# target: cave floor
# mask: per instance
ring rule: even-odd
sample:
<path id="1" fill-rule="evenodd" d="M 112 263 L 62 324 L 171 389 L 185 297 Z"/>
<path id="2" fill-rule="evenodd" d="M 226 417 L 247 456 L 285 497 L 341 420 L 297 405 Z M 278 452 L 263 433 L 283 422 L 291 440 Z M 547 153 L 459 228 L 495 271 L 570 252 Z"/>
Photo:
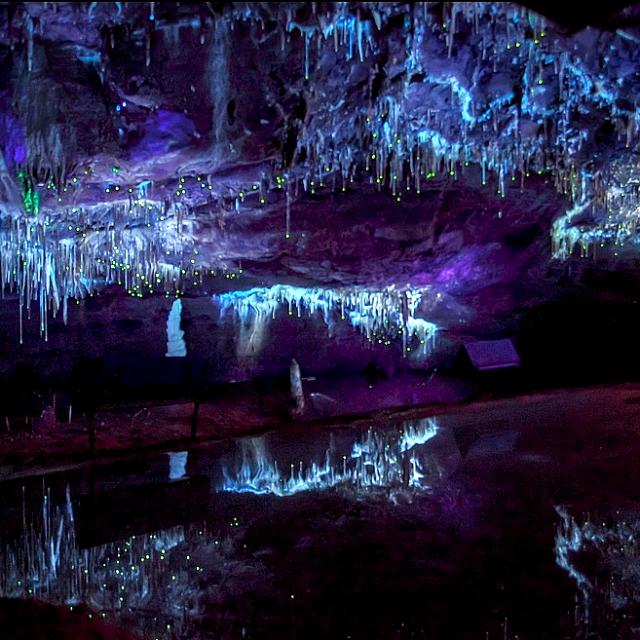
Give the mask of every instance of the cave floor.
<path id="1" fill-rule="evenodd" d="M 432 418 L 391 419 L 327 427 L 306 425 L 255 436 L 210 443 L 184 452 L 163 453 L 3 483 L 0 525 L 0 595 L 24 598 L 27 586 L 38 599 L 57 604 L 71 601 L 145 638 L 204 638 L 425 638 L 488 639 L 638 638 L 637 603 L 591 619 L 607 621 L 604 627 L 584 626 L 584 608 L 575 581 L 558 563 L 559 508 L 564 508 L 578 520 L 587 516 L 597 520 L 640 519 L 640 383 L 552 392 L 467 405 Z M 2 629 L 13 639 L 10 616 Z M 600 566 L 598 576 L 607 585 L 607 574 Z M 588 561 L 577 568 L 596 572 Z"/>
<path id="2" fill-rule="evenodd" d="M 4 432 L 0 436 L 0 482 L 30 475 L 36 475 L 80 465 L 110 461 L 147 453 L 204 446 L 209 442 L 247 435 L 263 433 L 276 429 L 301 427 L 320 424 L 326 426 L 384 422 L 451 412 L 471 413 L 501 407 L 536 405 L 549 406 L 559 398 L 565 398 L 573 407 L 589 402 L 603 390 L 622 402 L 636 387 L 634 383 L 541 391 L 493 400 L 473 398 L 471 387 L 462 380 L 434 374 L 429 376 L 401 374 L 385 380 L 370 381 L 363 377 L 305 381 L 306 406 L 304 416 L 295 420 L 290 415 L 292 404 L 287 390 L 277 383 L 242 383 L 224 386 L 223 391 L 205 399 L 199 404 L 196 437 L 191 437 L 194 403 L 190 401 L 156 401 L 115 405 L 98 409 L 94 415 L 95 438 L 92 450 L 86 414 L 72 413 L 72 420 L 58 420 L 51 405 L 29 427 L 7 429 L 5 417 Z"/>
<path id="3" fill-rule="evenodd" d="M 0 481 L 16 477 L 87 462 L 93 459 L 106 460 L 148 451 L 188 447 L 210 441 L 291 426 L 295 424 L 290 414 L 292 406 L 286 385 L 276 379 L 226 385 L 207 395 L 199 405 L 196 438 L 190 438 L 194 403 L 187 400 L 137 402 L 101 407 L 94 413 L 95 439 L 92 453 L 87 416 L 72 406 L 71 420 L 57 420 L 53 406 L 46 407 L 40 417 L 32 420 L 30 428 L 16 426 L 15 418 L 5 418 L 4 424 L 0 424 L 0 441 Z M 440 405 L 454 405 L 468 399 L 470 392 L 469 385 L 462 380 L 438 375 L 416 375 L 401 373 L 387 379 L 370 380 L 362 376 L 303 380 L 307 400 L 304 415 L 295 421 L 299 424 L 334 422 L 344 423 L 360 419 L 388 419 L 393 414 L 422 413 Z"/>

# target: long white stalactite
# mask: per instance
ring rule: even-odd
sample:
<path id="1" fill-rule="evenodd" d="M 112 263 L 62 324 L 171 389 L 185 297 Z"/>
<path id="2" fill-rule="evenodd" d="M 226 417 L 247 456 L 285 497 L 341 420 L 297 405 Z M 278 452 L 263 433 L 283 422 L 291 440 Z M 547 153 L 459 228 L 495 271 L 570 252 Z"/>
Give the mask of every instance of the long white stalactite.
<path id="1" fill-rule="evenodd" d="M 231 313 L 240 325 L 240 348 L 246 351 L 246 345 L 251 344 L 254 352 L 260 349 L 266 325 L 275 318 L 278 310 L 286 308 L 289 315 L 312 316 L 319 314 L 331 336 L 338 321 L 347 321 L 370 342 L 388 343 L 399 336 L 402 342 L 403 354 L 410 353 L 412 340 L 418 342 L 417 350 L 426 355 L 434 343 L 438 327 L 433 323 L 416 316 L 422 297 L 430 291 L 426 288 L 418 289 L 387 287 L 377 290 L 354 287 L 348 288 L 308 288 L 285 285 L 277 285 L 269 288 L 256 288 L 217 294 L 213 298 L 220 306 L 222 315 Z"/>
<path id="2" fill-rule="evenodd" d="M 21 313 L 24 308 L 30 314 L 32 303 L 37 303 L 40 322 L 40 334 L 47 340 L 49 315 L 55 316 L 62 309 L 63 319 L 66 323 L 69 300 L 77 301 L 96 292 L 104 285 L 117 284 L 125 287 L 130 294 L 142 297 L 142 292 L 179 292 L 184 280 L 192 277 L 197 268 L 185 257 L 191 250 L 193 239 L 187 234 L 177 233 L 173 216 L 167 216 L 163 204 L 139 201 L 135 205 L 125 204 L 110 206 L 106 212 L 99 206 L 78 210 L 76 222 L 63 224 L 59 221 L 55 223 L 43 213 L 36 217 L 12 216 L 3 218 L 0 230 L 0 282 L 3 294 L 18 294 Z M 23 341 L 21 316 L 20 323 L 20 343 Z"/>

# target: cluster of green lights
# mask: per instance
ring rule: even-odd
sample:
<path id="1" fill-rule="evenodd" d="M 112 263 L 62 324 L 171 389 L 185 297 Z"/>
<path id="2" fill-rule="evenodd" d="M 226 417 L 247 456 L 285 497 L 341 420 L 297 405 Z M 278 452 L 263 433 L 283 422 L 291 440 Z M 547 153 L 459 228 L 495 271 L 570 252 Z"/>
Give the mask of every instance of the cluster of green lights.
<path id="1" fill-rule="evenodd" d="M 47 190 L 57 191 L 57 203 L 62 204 L 64 195 L 69 191 L 70 187 L 78 187 L 82 185 L 79 176 L 73 176 L 62 188 L 58 189 L 56 184 L 51 180 L 46 186 Z M 103 186 L 103 192 L 108 194 L 125 192 L 129 194 L 133 194 L 135 190 L 135 186 L 127 186 L 117 182 L 112 181 Z M 190 176 L 180 176 L 178 184 L 174 193 L 176 198 L 179 198 L 187 195 L 187 181 Z M 213 190 L 213 185 L 204 180 L 202 175 L 194 176 L 201 189 Z M 121 168 L 115 165 L 109 169 L 115 178 L 121 176 Z M 89 176 L 94 174 L 93 168 L 89 167 L 82 171 L 83 176 Z"/>
<path id="2" fill-rule="evenodd" d="M 384 319 L 384 326 L 382 331 L 373 331 L 370 336 L 366 337 L 367 342 L 373 345 L 378 344 L 384 346 L 391 346 L 404 332 L 404 327 L 395 327 L 388 319 Z M 421 339 L 419 344 L 425 344 L 425 341 Z M 345 316 L 341 316 L 341 320 L 345 320 Z M 406 349 L 410 352 L 410 347 Z"/>
<path id="3" fill-rule="evenodd" d="M 176 197 L 178 197 L 185 196 L 187 193 L 185 185 L 186 180 L 184 176 L 179 178 L 179 183 L 177 189 L 175 193 Z M 204 187 L 204 184 L 200 186 Z"/>
<path id="4" fill-rule="evenodd" d="M 26 175 L 25 171 L 21 169 L 18 172 L 17 176 L 20 186 L 23 205 L 25 212 L 32 215 L 38 215 L 40 208 L 40 196 L 37 190 L 34 188 L 32 180 Z"/>
<path id="5" fill-rule="evenodd" d="M 176 196 L 183 196 L 187 194 L 187 180 L 194 177 L 190 176 L 180 176 L 178 182 L 176 190 Z M 200 174 L 195 177 L 196 182 L 200 185 L 200 189 L 203 190 L 207 189 L 210 191 L 214 189 L 214 185 L 210 183 L 206 180 Z"/>
<path id="6" fill-rule="evenodd" d="M 157 290 L 162 288 L 162 277 L 158 274 L 151 278 L 147 278 L 143 273 L 135 273 L 135 277 L 136 279 L 131 287 L 128 291 L 128 294 L 134 297 L 142 298 L 145 292 L 151 295 Z M 165 294 L 168 298 L 169 292 L 165 290 Z"/>

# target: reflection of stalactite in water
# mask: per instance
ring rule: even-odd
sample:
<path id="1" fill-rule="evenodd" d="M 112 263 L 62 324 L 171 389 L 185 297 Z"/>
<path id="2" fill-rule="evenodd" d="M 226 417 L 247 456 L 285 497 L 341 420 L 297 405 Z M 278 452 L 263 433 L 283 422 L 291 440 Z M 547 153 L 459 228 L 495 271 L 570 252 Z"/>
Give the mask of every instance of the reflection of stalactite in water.
<path id="1" fill-rule="evenodd" d="M 285 496 L 305 491 L 318 491 L 338 487 L 350 488 L 355 490 L 382 489 L 400 492 L 409 489 L 428 488 L 428 483 L 424 481 L 429 472 L 424 453 L 418 449 L 436 435 L 438 429 L 435 417 L 404 423 L 400 431 L 369 429 L 364 437 L 354 443 L 349 456 L 338 456 L 332 446 L 328 448 L 322 462 L 312 461 L 306 464 L 293 465 L 286 471 L 281 471 L 277 460 L 273 460 L 267 448 L 264 437 L 241 440 L 241 458 L 239 466 L 235 471 L 225 468 L 223 490 L 228 492 L 266 494 Z"/>
<path id="2" fill-rule="evenodd" d="M 640 601 L 640 519 L 631 515 L 629 520 L 607 518 L 607 523 L 587 518 L 580 522 L 570 514 L 566 507 L 555 507 L 561 519 L 556 529 L 555 544 L 556 563 L 576 582 L 580 595 L 576 608 L 575 619 L 578 626 L 582 627 L 585 633 L 594 633 L 593 637 L 629 637 L 629 629 L 639 625 L 638 608 Z"/>
<path id="3" fill-rule="evenodd" d="M 581 550 L 584 544 L 583 533 L 575 521 L 564 507 L 555 507 L 561 518 L 561 524 L 556 528 L 555 545 L 555 551 L 556 563 L 574 579 L 581 593 L 583 608 L 581 615 L 587 625 L 589 620 L 589 612 L 590 598 L 593 586 L 588 578 L 572 564 L 572 555 Z"/>
<path id="4" fill-rule="evenodd" d="M 63 504 L 53 504 L 49 490 L 43 495 L 42 508 L 28 513 L 26 501 L 23 508 L 22 532 L 18 538 L 0 546 L 0 597 L 32 597 L 56 604 L 74 605 L 80 603 L 87 603 L 104 618 L 131 610 L 136 611 L 137 624 L 146 637 L 164 637 L 168 623 L 176 635 L 184 631 L 186 638 L 191 619 L 200 609 L 197 586 L 203 570 L 194 557 L 194 549 L 209 547 L 208 555 L 220 551 L 220 541 L 211 534 L 204 525 L 179 526 L 159 532 L 133 536 L 123 540 L 85 549 L 79 549 L 76 539 L 74 515 L 69 488 Z"/>
<path id="5" fill-rule="evenodd" d="M 164 637 L 165 625 L 170 624 L 177 637 L 193 637 L 189 630 L 202 610 L 199 594 L 203 594 L 201 583 L 205 569 L 199 562 L 225 564 L 229 546 L 204 524 L 177 526 L 161 531 L 137 535 L 89 548 L 79 548 L 72 495 L 68 487 L 63 497 L 55 498 L 47 488 L 41 502 L 34 503 L 24 494 L 22 521 L 16 536 L 0 541 L 0 597 L 32 597 L 56 604 L 87 603 L 104 618 L 136 611 L 136 626 L 148 637 Z M 241 440 L 239 467 L 234 471 L 226 470 L 220 491 L 289 495 L 308 490 L 342 489 L 358 496 L 365 492 L 381 492 L 391 499 L 427 488 L 434 472 L 424 445 L 438 433 L 436 418 L 404 422 L 397 430 L 369 429 L 351 447 L 348 455 L 340 455 L 332 443 L 321 462 L 313 461 L 281 471 L 271 456 L 264 437 Z"/>

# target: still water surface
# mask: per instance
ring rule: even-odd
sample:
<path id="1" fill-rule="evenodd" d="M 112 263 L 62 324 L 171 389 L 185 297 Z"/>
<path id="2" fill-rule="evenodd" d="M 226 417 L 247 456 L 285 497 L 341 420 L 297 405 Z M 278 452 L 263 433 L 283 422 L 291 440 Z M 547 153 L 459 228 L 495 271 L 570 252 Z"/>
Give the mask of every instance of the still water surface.
<path id="1" fill-rule="evenodd" d="M 0 530 L 0 596 L 34 598 L 74 608 L 85 604 L 104 619 L 125 624 L 145 638 L 464 638 L 578 638 L 596 632 L 605 619 L 612 635 L 591 637 L 625 637 L 611 625 L 610 611 L 598 614 L 593 607 L 611 607 L 596 598 L 597 587 L 575 559 L 582 553 L 602 560 L 622 537 L 636 536 L 634 526 L 615 519 L 597 526 L 569 508 L 546 471 L 559 463 L 553 456 L 537 454 L 518 428 L 506 422 L 469 426 L 452 415 L 373 427 L 284 431 L 110 465 L 105 465 L 7 484 L 2 489 L 2 524 Z M 629 565 L 636 552 L 635 538 L 622 562 Z"/>

